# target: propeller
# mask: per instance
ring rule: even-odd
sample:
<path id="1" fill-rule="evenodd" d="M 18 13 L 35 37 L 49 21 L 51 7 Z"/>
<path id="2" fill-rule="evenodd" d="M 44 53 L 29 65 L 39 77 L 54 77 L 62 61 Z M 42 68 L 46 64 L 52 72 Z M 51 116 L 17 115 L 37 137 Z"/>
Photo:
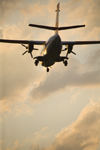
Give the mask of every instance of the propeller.
<path id="1" fill-rule="evenodd" d="M 24 46 L 27 50 L 28 48 L 26 45 L 22 44 L 20 45 Z M 22 55 L 23 55 L 29 51 L 25 51 Z"/>
<path id="2" fill-rule="evenodd" d="M 25 46 L 27 45 L 22 44 L 21 45 L 27 49 L 30 49 L 26 51 L 21 55 L 23 55 L 27 53 L 27 52 L 30 53 L 30 54 L 33 59 L 32 51 L 35 50 L 39 50 L 37 48 L 33 48 L 34 46 L 29 44 L 29 47 Z"/>
<path id="3" fill-rule="evenodd" d="M 71 49 L 68 47 L 67 47 L 61 51 L 66 51 L 67 49 L 67 51 L 66 58 L 70 52 L 71 53 L 75 55 L 76 55 L 76 53 L 72 51 L 72 47 Z"/>

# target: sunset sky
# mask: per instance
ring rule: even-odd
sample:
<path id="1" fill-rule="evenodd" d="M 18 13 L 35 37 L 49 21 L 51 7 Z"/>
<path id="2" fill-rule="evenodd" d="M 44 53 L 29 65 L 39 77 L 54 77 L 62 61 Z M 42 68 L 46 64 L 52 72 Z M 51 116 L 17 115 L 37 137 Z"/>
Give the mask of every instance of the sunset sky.
<path id="1" fill-rule="evenodd" d="M 48 74 L 45 68 L 40 65 L 37 68 L 34 64 L 34 61 L 29 54 L 21 55 L 26 49 L 19 44 L 8 44 L 0 43 L 0 150 L 100 150 L 100 44 L 95 45 L 75 46 L 74 45 L 73 50 L 77 55 L 70 54 L 67 67 L 64 66 L 62 62 L 55 64 Z M 32 40 L 47 41 L 55 32 L 43 29 L 29 27 L 28 25 L 31 23 L 45 25 L 55 26 L 55 21 L 56 15 L 55 10 L 58 2 L 60 2 L 59 27 L 60 26 L 81 25 L 85 23 L 86 27 L 78 29 L 74 29 L 59 31 L 62 40 L 66 41 L 93 40 L 100 40 L 100 0 L 24 0 L 0 0 L 0 39 Z M 35 48 L 39 48 L 39 51 L 33 52 L 33 56 L 39 56 L 43 46 L 35 46 Z M 67 55 L 64 51 L 62 55 Z"/>

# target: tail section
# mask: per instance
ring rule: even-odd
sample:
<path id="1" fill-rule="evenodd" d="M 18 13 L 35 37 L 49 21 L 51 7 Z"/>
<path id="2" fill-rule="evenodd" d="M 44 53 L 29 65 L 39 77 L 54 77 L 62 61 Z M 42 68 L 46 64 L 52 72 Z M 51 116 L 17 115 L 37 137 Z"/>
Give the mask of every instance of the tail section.
<path id="1" fill-rule="evenodd" d="M 57 10 L 55 10 L 56 12 L 56 21 L 55 25 L 56 31 L 55 29 L 55 34 L 58 34 L 59 22 L 59 13 L 60 9 L 59 11 L 60 5 L 60 3 L 58 3 L 57 6 Z"/>
<path id="2" fill-rule="evenodd" d="M 55 27 L 42 25 L 33 24 L 29 24 L 29 26 L 34 27 L 45 29 L 52 30 L 54 30 L 56 35 L 57 33 L 58 35 L 58 30 L 63 30 L 72 29 L 76 28 L 85 27 L 85 25 L 77 25 L 71 26 L 59 27 L 59 15 L 60 7 L 60 3 L 58 3 L 57 6 L 57 10 L 55 10 L 56 12 L 56 20 Z"/>

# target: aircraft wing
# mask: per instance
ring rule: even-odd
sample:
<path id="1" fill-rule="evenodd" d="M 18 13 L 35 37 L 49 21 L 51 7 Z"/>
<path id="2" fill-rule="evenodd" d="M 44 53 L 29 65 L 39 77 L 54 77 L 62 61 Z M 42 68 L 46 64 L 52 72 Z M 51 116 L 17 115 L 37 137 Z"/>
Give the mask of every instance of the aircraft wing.
<path id="1" fill-rule="evenodd" d="M 37 41 L 23 40 L 12 40 L 8 39 L 10 40 L 6 39 L 0 39 L 0 42 L 7 43 L 21 44 L 30 44 L 37 45 L 41 45 L 45 44 L 46 41 Z"/>
<path id="2" fill-rule="evenodd" d="M 100 41 L 62 41 L 62 45 L 70 45 L 68 44 L 73 45 L 80 45 L 93 44 L 100 44 Z"/>

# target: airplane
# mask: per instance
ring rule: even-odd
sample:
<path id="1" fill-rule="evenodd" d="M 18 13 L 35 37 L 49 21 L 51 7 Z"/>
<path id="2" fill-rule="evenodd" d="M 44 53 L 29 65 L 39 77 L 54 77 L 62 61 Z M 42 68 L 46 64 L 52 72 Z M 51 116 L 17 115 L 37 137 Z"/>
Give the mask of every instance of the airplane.
<path id="1" fill-rule="evenodd" d="M 56 20 L 55 27 L 42 25 L 33 24 L 29 24 L 30 27 L 35 27 L 44 29 L 53 30 L 55 31 L 55 34 L 51 37 L 50 37 L 48 41 L 39 41 L 21 40 L 16 40 L 4 39 L 0 39 L 0 42 L 9 43 L 11 43 L 20 44 L 26 48 L 26 51 L 21 55 L 23 55 L 28 52 L 35 61 L 35 65 L 38 66 L 38 63 L 41 62 L 41 65 L 47 68 L 46 71 L 49 72 L 49 68 L 57 62 L 63 62 L 66 67 L 68 64 L 68 54 L 73 53 L 75 55 L 77 54 L 72 51 L 73 50 L 73 46 L 76 45 L 93 44 L 100 44 L 100 41 L 61 41 L 61 39 L 58 33 L 58 31 L 62 30 L 78 28 L 85 27 L 85 25 L 77 25 L 71 26 L 59 27 L 59 19 L 60 3 L 57 4 L 56 15 Z M 44 45 L 44 47 L 39 56 L 33 57 L 32 52 L 34 50 L 39 50 L 36 48 L 34 48 L 34 45 Z M 60 55 L 62 51 L 66 51 L 66 56 L 60 56 Z M 65 49 L 62 50 L 62 46 L 65 45 Z M 23 44 L 28 44 L 28 46 L 27 46 Z"/>

